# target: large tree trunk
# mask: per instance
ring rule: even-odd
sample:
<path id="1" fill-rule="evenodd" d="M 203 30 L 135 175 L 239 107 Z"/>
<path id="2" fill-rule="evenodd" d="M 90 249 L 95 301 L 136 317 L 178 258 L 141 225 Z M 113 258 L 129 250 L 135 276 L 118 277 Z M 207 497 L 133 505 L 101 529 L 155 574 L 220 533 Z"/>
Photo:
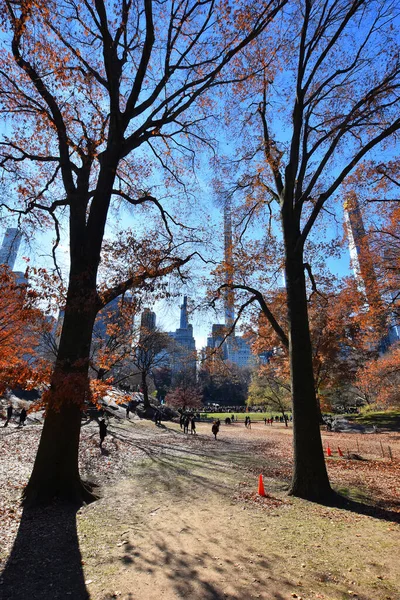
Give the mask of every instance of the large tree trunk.
<path id="1" fill-rule="evenodd" d="M 81 411 L 84 401 L 88 396 L 89 385 L 88 376 L 89 355 L 93 326 L 96 313 L 92 293 L 75 290 L 75 295 L 70 285 L 57 361 L 52 377 L 44 425 L 32 474 L 24 493 L 24 504 L 29 506 L 48 503 L 55 498 L 60 498 L 80 505 L 94 500 L 95 496 L 91 492 L 90 487 L 81 482 L 78 465 L 78 456 L 81 420 Z"/>
<path id="2" fill-rule="evenodd" d="M 312 359 L 312 352 L 308 319 L 306 287 L 302 251 L 292 249 L 296 245 L 286 243 L 286 274 L 288 315 L 290 367 L 293 411 L 294 459 L 294 469 L 290 493 L 295 496 L 315 501 L 327 501 L 333 496 L 328 477 L 325 463 L 319 424 L 319 414 L 315 392 Z"/>

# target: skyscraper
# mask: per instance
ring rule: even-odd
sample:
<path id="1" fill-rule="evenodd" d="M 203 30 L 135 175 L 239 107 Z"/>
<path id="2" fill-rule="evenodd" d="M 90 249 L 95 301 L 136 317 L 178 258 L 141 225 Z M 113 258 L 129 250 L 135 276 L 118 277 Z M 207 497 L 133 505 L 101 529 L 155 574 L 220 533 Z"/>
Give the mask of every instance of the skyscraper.
<path id="1" fill-rule="evenodd" d="M 182 305 L 180 307 L 180 327 L 174 332 L 167 333 L 175 342 L 173 349 L 169 352 L 171 361 L 172 379 L 176 378 L 179 373 L 184 373 L 192 379 L 196 380 L 196 366 L 197 360 L 195 340 L 193 336 L 193 327 L 188 321 L 187 296 L 184 296 Z"/>
<path id="2" fill-rule="evenodd" d="M 233 247 L 232 224 L 231 198 L 227 193 L 224 197 L 224 248 L 225 270 L 225 282 L 227 286 L 231 285 L 233 282 Z M 234 322 L 234 291 L 228 286 L 225 291 L 225 324 L 228 330 L 232 330 L 232 334 L 234 337 L 234 330 L 233 326 Z"/>
<path id="3" fill-rule="evenodd" d="M 349 244 L 349 248 L 352 268 L 360 291 L 364 294 L 366 302 L 366 309 L 383 305 L 382 297 L 375 271 L 373 257 L 371 253 L 360 207 L 355 193 L 348 195 L 344 204 L 344 208 L 345 222 Z M 389 315 L 389 320 L 387 333 L 381 341 L 380 346 L 382 352 L 386 351 L 391 344 L 399 340 L 399 329 L 393 315 Z"/>
<path id="4" fill-rule="evenodd" d="M 4 264 L 8 265 L 11 270 L 13 270 L 22 238 L 22 235 L 19 229 L 15 228 L 7 228 L 6 232 L 5 232 L 2 245 L 0 249 L 0 264 Z"/>
<path id="5" fill-rule="evenodd" d="M 211 334 L 207 339 L 208 356 L 228 360 L 242 368 L 254 364 L 255 358 L 251 351 L 251 345 L 248 340 L 236 335 L 234 325 L 235 319 L 234 296 L 235 298 L 234 290 L 229 286 L 233 284 L 233 243 L 232 220 L 232 209 L 231 198 L 229 194 L 225 193 L 221 195 L 223 206 L 224 228 L 224 245 L 225 283 L 227 286 L 224 291 L 224 302 L 225 324 L 213 324 Z"/>
<path id="6" fill-rule="evenodd" d="M 142 313 L 141 316 L 141 323 L 140 327 L 142 331 L 144 330 L 151 331 L 155 330 L 156 324 L 156 316 L 155 312 L 151 311 L 150 308 L 144 308 Z"/>
<path id="7" fill-rule="evenodd" d="M 374 306 L 381 301 L 378 284 L 375 272 L 372 255 L 371 254 L 361 212 L 356 194 L 350 194 L 344 203 L 345 222 L 349 243 L 349 249 L 352 268 L 360 290 L 364 293 L 368 305 Z"/>

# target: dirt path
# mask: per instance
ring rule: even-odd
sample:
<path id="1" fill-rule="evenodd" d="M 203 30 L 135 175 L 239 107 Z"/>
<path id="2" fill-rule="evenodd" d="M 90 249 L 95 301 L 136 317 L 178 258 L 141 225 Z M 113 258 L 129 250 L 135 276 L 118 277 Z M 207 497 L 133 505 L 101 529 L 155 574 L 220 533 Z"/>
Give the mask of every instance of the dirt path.
<path id="1" fill-rule="evenodd" d="M 293 598 L 335 600 L 354 597 L 360 600 L 400 600 L 400 565 L 398 559 L 400 526 L 390 517 L 398 502 L 394 492 L 385 492 L 383 484 L 399 475 L 399 462 L 367 461 L 359 469 L 348 462 L 331 461 L 329 467 L 331 478 L 367 498 L 372 486 L 371 481 L 365 481 L 367 464 L 384 467 L 382 473 L 376 469 L 375 477 L 384 509 L 377 518 L 351 511 L 325 507 L 286 496 L 291 440 L 291 432 L 279 427 L 270 432 L 258 424 L 248 431 L 242 426 L 223 427 L 218 442 L 211 438 L 209 424 L 198 425 L 198 436 L 186 436 L 174 425 L 159 429 L 149 422 L 113 423 L 104 456 L 99 454 L 95 426 L 84 428 L 82 451 L 82 470 L 97 475 L 104 485 L 102 499 L 80 510 L 75 520 L 75 515 L 46 512 L 33 520 L 23 518 L 11 560 L 7 563 L 0 595 L 1 600 L 74 599 L 174 600 L 182 598 L 193 600 L 244 600 L 252 598 L 286 600 Z M 256 493 L 259 472 L 265 473 L 264 481 L 268 497 L 262 500 Z M 396 454 L 399 441 L 395 435 L 390 441 Z M 17 579 L 22 566 L 27 574 L 25 580 Z M 41 562 L 35 559 L 42 549 Z M 331 436 L 331 445 L 339 442 Z"/>
<path id="2" fill-rule="evenodd" d="M 270 497 L 262 501 L 255 496 L 261 451 L 272 459 L 271 468 L 280 469 L 274 436 L 287 438 L 284 431 L 269 434 L 269 442 L 262 430 L 255 428 L 250 432 L 226 428 L 216 444 L 209 436 L 209 425 L 200 425 L 198 439 L 185 439 L 179 431 L 161 433 L 146 449 L 147 459 L 132 465 L 131 475 L 108 489 L 105 497 L 98 503 L 83 509 L 77 520 L 87 586 L 92 598 L 101 599 L 116 597 L 134 600 L 148 600 L 188 598 L 195 600 L 259 598 L 263 599 L 316 598 L 333 600 L 351 597 L 367 600 L 400 599 L 400 568 L 396 555 L 400 537 L 399 526 L 386 521 L 288 498 L 284 492 L 285 482 L 266 476 L 265 483 Z"/>

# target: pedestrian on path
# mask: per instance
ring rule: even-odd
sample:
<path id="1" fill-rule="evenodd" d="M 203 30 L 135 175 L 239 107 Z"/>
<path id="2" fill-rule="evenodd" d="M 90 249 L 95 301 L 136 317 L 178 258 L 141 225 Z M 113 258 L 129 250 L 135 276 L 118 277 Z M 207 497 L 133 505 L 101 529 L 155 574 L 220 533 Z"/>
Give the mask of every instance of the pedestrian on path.
<path id="1" fill-rule="evenodd" d="M 215 421 L 212 426 L 212 432 L 215 438 L 216 441 L 217 439 L 217 435 L 219 431 L 219 426 L 218 421 Z"/>
<path id="2" fill-rule="evenodd" d="M 107 425 L 104 418 L 99 420 L 99 425 L 100 447 L 101 449 L 104 440 L 107 434 Z"/>
<path id="3" fill-rule="evenodd" d="M 27 416 L 27 410 L 26 412 L 25 408 L 22 408 L 20 415 L 20 419 L 19 426 L 24 426 Z"/>
<path id="4" fill-rule="evenodd" d="M 184 433 L 188 433 L 189 429 L 189 425 L 190 421 L 188 414 L 187 416 L 185 416 L 183 424 Z"/>
<path id="5" fill-rule="evenodd" d="M 190 420 L 191 430 L 191 434 L 196 434 L 196 429 L 195 418 L 193 415 Z"/>

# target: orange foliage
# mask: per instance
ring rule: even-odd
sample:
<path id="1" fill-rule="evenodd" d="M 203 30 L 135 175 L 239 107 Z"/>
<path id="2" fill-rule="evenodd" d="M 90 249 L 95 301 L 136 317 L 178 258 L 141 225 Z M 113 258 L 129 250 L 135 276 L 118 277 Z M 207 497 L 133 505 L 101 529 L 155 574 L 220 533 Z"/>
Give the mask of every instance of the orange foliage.
<path id="1" fill-rule="evenodd" d="M 49 365 L 37 356 L 36 352 L 39 341 L 39 334 L 42 328 L 46 326 L 43 314 L 36 306 L 37 294 L 26 285 L 18 285 L 13 274 L 6 265 L 0 265 L 0 393 L 4 393 L 7 388 L 21 387 L 26 389 L 30 389 L 48 380 L 49 374 Z"/>
<path id="2" fill-rule="evenodd" d="M 358 288 L 355 280 L 350 278 L 335 284 L 334 280 L 320 278 L 318 286 L 319 292 L 311 295 L 308 305 L 308 311 L 313 354 L 313 364 L 316 393 L 321 394 L 338 386 L 354 381 L 357 371 L 364 363 L 377 355 L 377 350 L 384 331 L 382 324 L 378 317 L 380 313 L 371 309 L 366 309 L 364 295 Z M 258 337 L 252 348 L 257 354 L 274 349 L 269 365 L 263 366 L 270 374 L 272 369 L 275 378 L 285 381 L 290 381 L 288 350 L 282 344 L 262 312 L 258 319 Z M 270 307 L 281 323 L 285 322 L 286 317 L 285 292 L 281 291 L 271 298 Z M 327 401 L 321 397 L 322 403 Z"/>
<path id="3" fill-rule="evenodd" d="M 361 369 L 357 372 L 357 386 L 363 394 L 365 399 L 369 403 L 373 403 L 384 408 L 393 407 L 400 408 L 400 346 L 397 345 L 385 354 L 369 362 Z"/>

